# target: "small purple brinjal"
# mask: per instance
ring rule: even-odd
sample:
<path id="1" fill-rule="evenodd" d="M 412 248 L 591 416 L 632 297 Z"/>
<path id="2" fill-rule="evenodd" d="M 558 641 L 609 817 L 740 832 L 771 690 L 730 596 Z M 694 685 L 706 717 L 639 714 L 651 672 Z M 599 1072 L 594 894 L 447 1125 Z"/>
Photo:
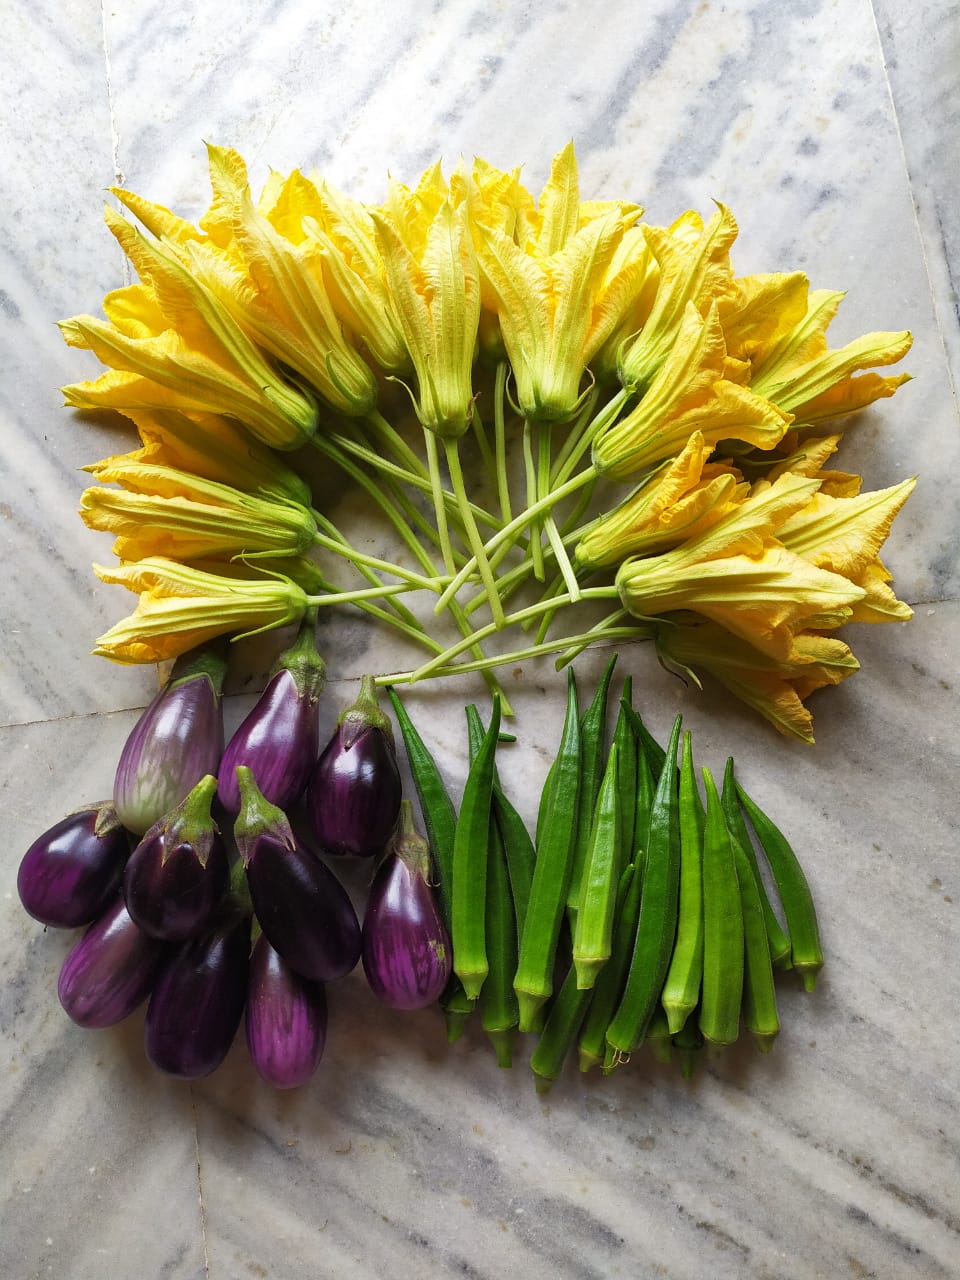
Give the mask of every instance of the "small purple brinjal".
<path id="1" fill-rule="evenodd" d="M 146 934 L 167 941 L 180 941 L 202 933 L 215 914 L 229 883 L 229 859 L 211 814 L 211 805 L 218 784 L 212 774 L 201 779 L 175 810 L 152 826 L 129 858 L 123 876 L 124 897 L 131 917 Z"/>
<path id="2" fill-rule="evenodd" d="M 89 924 L 100 916 L 116 895 L 130 849 L 130 842 L 112 804 L 105 802 L 75 812 L 60 820 L 35 840 L 22 859 L 18 874 L 18 891 L 22 904 L 29 914 L 46 925 L 61 928 L 72 928 Z"/>
<path id="3" fill-rule="evenodd" d="M 229 812 L 236 814 L 241 806 L 236 778 L 236 767 L 243 764 L 251 769 L 264 796 L 282 809 L 288 809 L 301 795 L 316 761 L 319 747 L 318 703 L 325 681 L 325 666 L 315 647 L 315 617 L 311 611 L 305 620 L 294 644 L 282 654 L 271 672 L 271 679 L 253 709 L 236 731 L 227 746 L 220 764 L 218 786 L 220 801 Z"/>
<path id="4" fill-rule="evenodd" d="M 323 984 L 304 979 L 290 967 L 271 944 L 265 934 L 261 934 L 255 945 L 251 959 L 246 1014 L 246 1039 L 251 1060 L 259 1075 L 268 1083 L 278 1089 L 294 1088 L 305 1084 L 317 1070 L 325 1046 L 327 1023 L 327 1006 Z"/>
<path id="5" fill-rule="evenodd" d="M 140 836 L 178 804 L 204 775 L 216 774 L 223 750 L 223 725 L 221 691 L 227 663 L 218 644 L 195 650 L 178 659 L 168 683 L 155 697 L 130 734 L 121 754 L 114 782 L 114 803 L 123 825 Z"/>
<path id="6" fill-rule="evenodd" d="M 250 919 L 247 911 L 230 900 L 207 933 L 188 941 L 175 951 L 161 971 L 148 1006 L 145 1031 L 145 1047 L 148 1058 L 160 1071 L 187 1079 L 201 1078 L 213 1072 L 222 1062 L 230 1048 L 242 1018 L 246 996 L 250 950 Z"/>
<path id="7" fill-rule="evenodd" d="M 131 919 L 120 895 L 102 917 L 91 925 L 64 960 L 58 981 L 58 993 L 61 1004 L 73 1021 L 84 1027 L 95 1028 L 111 1026 L 127 1017 L 149 995 L 167 950 L 163 943 L 144 934 Z"/>
<path id="8" fill-rule="evenodd" d="M 401 799 L 401 784 L 390 721 L 380 708 L 373 679 L 365 675 L 357 701 L 340 715 L 336 731 L 317 762 L 308 786 L 309 811 L 312 827 L 321 848 L 328 854 L 373 857 L 382 852 L 395 827 Z"/>
<path id="9" fill-rule="evenodd" d="M 375 875 L 367 903 L 362 932 L 362 962 L 371 989 L 382 1002 L 399 1010 L 427 1007 L 439 998 L 453 970 L 450 941 L 430 884 L 430 852 L 428 842 L 414 830 L 410 801 L 402 802 L 401 825 Z"/>
<path id="10" fill-rule="evenodd" d="M 322 983 L 345 976 L 355 967 L 360 955 L 360 926 L 348 895 L 334 875 L 317 857 L 298 842 L 284 813 L 262 797 L 250 770 L 242 766 L 237 771 L 242 802 L 233 835 L 244 864 L 253 908 L 264 934 L 290 967 L 303 977 Z"/>

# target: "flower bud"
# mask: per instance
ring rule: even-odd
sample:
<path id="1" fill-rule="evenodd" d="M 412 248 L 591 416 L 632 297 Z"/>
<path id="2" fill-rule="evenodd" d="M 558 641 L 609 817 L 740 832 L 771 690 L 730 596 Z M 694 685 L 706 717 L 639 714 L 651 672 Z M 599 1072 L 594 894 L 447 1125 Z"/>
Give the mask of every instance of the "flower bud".
<path id="1" fill-rule="evenodd" d="M 112 804 L 104 803 L 80 810 L 62 819 L 35 840 L 22 859 L 18 874 L 18 890 L 22 904 L 29 914 L 46 925 L 61 928 L 72 928 L 88 924 L 102 914 L 117 892 L 129 851 L 129 841 Z"/>
<path id="2" fill-rule="evenodd" d="M 216 773 L 223 750 L 223 724 L 220 692 L 227 665 L 218 647 L 206 647 L 178 660 L 168 684 L 159 692 L 131 732 L 121 754 L 114 783 L 114 804 L 123 825 L 140 836 L 172 810 L 205 775 Z"/>

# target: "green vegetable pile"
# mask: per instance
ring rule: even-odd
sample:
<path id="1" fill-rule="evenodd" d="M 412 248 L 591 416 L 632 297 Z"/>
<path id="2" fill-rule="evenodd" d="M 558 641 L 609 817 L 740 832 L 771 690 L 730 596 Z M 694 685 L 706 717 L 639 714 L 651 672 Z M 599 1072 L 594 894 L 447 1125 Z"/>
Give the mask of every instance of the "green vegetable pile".
<path id="1" fill-rule="evenodd" d="M 703 766 L 704 797 L 699 790 L 689 732 L 682 733 L 678 715 L 665 749 L 655 740 L 632 705 L 631 680 L 626 678 L 609 747 L 605 722 L 615 656 L 608 665 L 589 706 L 581 713 L 575 676 L 569 671 L 565 719 L 558 749 L 542 792 L 534 841 L 500 783 L 496 756 L 501 737 L 499 700 L 485 730 L 475 707 L 467 707 L 470 762 L 458 816 L 438 767 L 394 690 L 390 690 L 434 856 L 441 909 L 452 939 L 454 975 L 442 997 L 450 1041 L 456 1040 L 476 1008 L 502 1067 L 511 1067 L 517 1031 L 538 1036 L 530 1061 L 539 1092 L 549 1090 L 575 1046 L 582 1072 L 597 1066 L 606 1074 L 625 1064 L 644 1043 L 663 1061 L 675 1056 L 685 1077 L 691 1076 L 700 1050 L 720 1051 L 737 1040 L 742 1025 L 763 1052 L 770 1051 L 780 1028 L 774 972 L 794 969 L 811 992 L 823 962 L 815 907 L 804 873 L 785 836 L 744 791 L 728 758 L 721 788 Z M 772 904 L 767 881 L 776 888 L 780 914 Z"/>

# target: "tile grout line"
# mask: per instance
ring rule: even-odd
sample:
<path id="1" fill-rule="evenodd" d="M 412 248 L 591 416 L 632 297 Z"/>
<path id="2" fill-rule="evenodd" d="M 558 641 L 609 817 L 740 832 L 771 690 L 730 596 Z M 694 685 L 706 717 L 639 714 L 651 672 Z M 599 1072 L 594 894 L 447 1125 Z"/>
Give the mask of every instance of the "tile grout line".
<path id="1" fill-rule="evenodd" d="M 108 115 L 111 139 L 111 158 L 114 182 L 122 188 L 125 184 L 125 179 L 120 162 L 120 136 L 117 126 L 114 103 L 112 68 L 107 35 L 107 18 L 105 6 L 105 0 L 101 0 L 100 8 L 101 22 L 101 44 L 104 62 Z M 122 269 L 125 286 L 131 283 L 130 269 L 126 257 L 122 255 Z"/>
<path id="2" fill-rule="evenodd" d="M 204 1275 L 208 1279 L 210 1275 L 209 1258 L 207 1246 L 206 1215 L 202 1187 L 202 1176 L 196 1098 L 192 1085 L 190 1086 L 191 1097 L 197 1174 L 201 1243 L 203 1255 Z"/>

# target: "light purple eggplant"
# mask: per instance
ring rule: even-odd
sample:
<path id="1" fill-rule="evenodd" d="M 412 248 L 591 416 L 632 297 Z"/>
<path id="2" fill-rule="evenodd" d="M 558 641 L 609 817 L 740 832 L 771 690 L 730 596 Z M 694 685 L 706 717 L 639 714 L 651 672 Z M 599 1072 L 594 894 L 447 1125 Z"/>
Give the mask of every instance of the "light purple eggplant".
<path id="1" fill-rule="evenodd" d="M 361 680 L 361 692 L 355 703 L 341 714 L 336 731 L 319 758 L 308 785 L 308 805 L 312 828 L 322 850 L 328 854 L 371 858 L 381 853 L 395 828 L 402 792 L 390 721 L 380 708 L 373 679 L 366 676 Z"/>
<path id="2" fill-rule="evenodd" d="M 151 827 L 129 858 L 123 876 L 124 897 L 131 917 L 145 933 L 166 941 L 181 941 L 204 932 L 216 912 L 229 883 L 229 859 L 211 814 L 211 805 L 218 784 L 212 774 L 201 779 L 176 809 Z"/>
<path id="3" fill-rule="evenodd" d="M 129 839 L 111 803 L 105 802 L 75 812 L 60 820 L 35 840 L 22 859 L 18 874 L 18 891 L 22 904 L 29 914 L 46 925 L 59 928 L 73 928 L 89 924 L 104 912 L 116 895 L 130 848 Z"/>
<path id="4" fill-rule="evenodd" d="M 158 693 L 131 732 L 122 751 L 114 782 L 114 803 L 123 826 L 140 836 L 182 801 L 199 780 L 207 774 L 216 775 L 223 749 L 223 725 L 221 692 L 226 666 L 219 644 L 195 650 L 179 659 L 166 686 Z"/>
<path id="5" fill-rule="evenodd" d="M 242 1018 L 246 997 L 250 949 L 250 920 L 245 911 L 229 907 L 209 932 L 184 944 L 172 956 L 161 971 L 148 1006 L 145 1030 L 145 1050 L 151 1063 L 165 1073 L 192 1080 L 211 1074 L 226 1058 Z"/>
<path id="6" fill-rule="evenodd" d="M 142 1003 L 152 988 L 167 950 L 164 944 L 142 933 L 130 917 L 120 896 L 100 919 L 93 923 L 68 954 L 62 965 L 58 985 L 60 1003 L 73 1021 L 84 1027 L 95 1028 L 111 1026 L 121 1021 Z"/>
<path id="7" fill-rule="evenodd" d="M 379 1000 L 391 1007 L 401 1009 L 424 1008 L 438 1000 L 452 971 L 452 954 L 449 938 L 430 884 L 430 854 L 428 842 L 414 830 L 410 801 L 402 802 L 401 827 L 376 872 L 367 903 L 362 932 L 362 961 L 369 985 Z"/>
<path id="8" fill-rule="evenodd" d="M 336 877 L 317 857 L 298 842 L 284 813 L 262 796 L 250 770 L 242 766 L 237 769 L 242 802 L 233 835 L 246 870 L 247 882 L 254 910 L 264 934 L 290 967 L 304 978 L 324 983 L 344 976 L 354 968 L 361 954 L 360 927 L 351 901 Z"/>
<path id="9" fill-rule="evenodd" d="M 307 617 L 293 646 L 283 653 L 271 672 L 269 683 L 253 709 L 231 738 L 221 761 L 218 778 L 219 800 L 230 813 L 237 814 L 241 805 L 236 779 L 236 767 L 243 764 L 251 769 L 264 796 L 282 809 L 290 807 L 303 792 L 317 758 L 319 747 L 318 703 L 325 681 L 325 666 L 316 649 L 314 637 L 315 617 Z"/>
<path id="10" fill-rule="evenodd" d="M 246 1039 L 251 1060 L 259 1075 L 276 1089 L 296 1088 L 306 1083 L 316 1071 L 325 1047 L 327 1024 L 327 1006 L 323 984 L 302 979 L 282 958 L 263 933 L 255 944 L 251 959 L 246 1014 Z"/>

